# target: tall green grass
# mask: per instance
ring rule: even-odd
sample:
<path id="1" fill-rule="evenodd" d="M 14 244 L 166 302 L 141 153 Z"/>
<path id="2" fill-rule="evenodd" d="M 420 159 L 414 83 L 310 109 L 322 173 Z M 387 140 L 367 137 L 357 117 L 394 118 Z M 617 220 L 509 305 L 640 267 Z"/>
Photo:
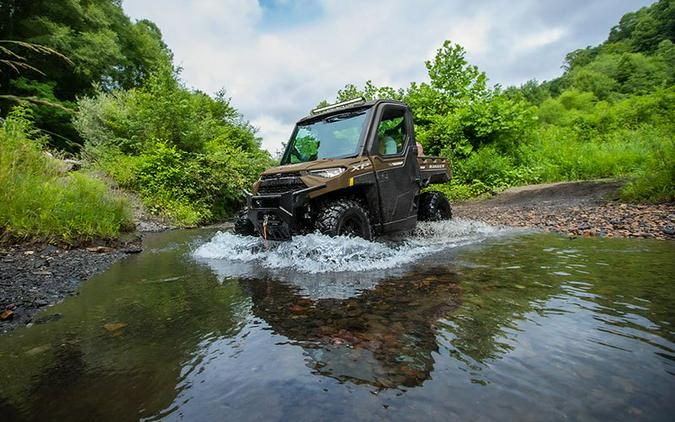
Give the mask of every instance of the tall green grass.
<path id="1" fill-rule="evenodd" d="M 483 147 L 465 159 L 455 161 L 455 179 L 449 184 L 432 189 L 444 191 L 451 199 L 462 200 L 514 186 L 527 184 L 607 178 L 626 178 L 627 183 L 620 193 L 623 199 L 633 201 L 665 202 L 675 200 L 675 141 L 670 125 L 644 125 L 639 127 L 610 130 L 604 133 L 581 133 L 573 128 L 553 126 L 540 127 L 535 133 L 532 142 L 523 143 L 513 154 L 502 154 L 491 146 Z"/>
<path id="2" fill-rule="evenodd" d="M 131 212 L 126 200 L 113 194 L 103 182 L 78 172 L 66 172 L 61 162 L 48 156 L 43 149 L 43 141 L 28 119 L 26 110 L 17 109 L 7 117 L 0 128 L 0 233 L 4 239 L 38 239 L 71 242 L 83 241 L 95 238 L 116 238 L 120 232 L 132 227 Z"/>
<path id="3" fill-rule="evenodd" d="M 644 125 L 639 127 L 614 130 L 592 136 L 581 136 L 569 128 L 551 127 L 543 128 L 539 133 L 539 138 L 530 146 L 522 148 L 522 165 L 532 169 L 537 181 L 555 181 L 582 180 L 604 178 L 625 178 L 628 182 L 620 193 L 623 199 L 634 201 L 644 201 L 659 202 L 675 200 L 675 144 L 671 127 L 667 125 Z"/>
<path id="4" fill-rule="evenodd" d="M 625 176 L 634 173 L 641 165 L 650 152 L 650 144 L 658 141 L 659 132 L 651 127 L 613 131 L 607 134 L 588 139 L 580 137 L 570 128 L 548 127 L 542 129 L 531 146 L 524 147 L 521 151 L 523 164 L 533 168 L 540 179 L 544 181 L 577 180 Z"/>
<path id="5" fill-rule="evenodd" d="M 621 196 L 628 200 L 637 201 L 646 199 L 653 202 L 664 202 L 675 201 L 675 140 L 671 132 L 659 142 L 649 145 L 649 152 L 643 161 L 634 173 L 629 183 L 622 189 Z"/>

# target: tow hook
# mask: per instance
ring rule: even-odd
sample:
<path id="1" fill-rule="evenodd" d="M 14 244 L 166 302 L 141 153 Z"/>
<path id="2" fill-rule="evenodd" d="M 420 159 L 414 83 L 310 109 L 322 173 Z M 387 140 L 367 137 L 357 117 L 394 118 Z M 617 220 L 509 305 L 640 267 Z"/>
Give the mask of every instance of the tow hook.
<path id="1" fill-rule="evenodd" d="M 267 230 L 269 215 L 267 214 L 265 214 L 263 220 L 263 236 L 265 241 L 267 241 Z"/>

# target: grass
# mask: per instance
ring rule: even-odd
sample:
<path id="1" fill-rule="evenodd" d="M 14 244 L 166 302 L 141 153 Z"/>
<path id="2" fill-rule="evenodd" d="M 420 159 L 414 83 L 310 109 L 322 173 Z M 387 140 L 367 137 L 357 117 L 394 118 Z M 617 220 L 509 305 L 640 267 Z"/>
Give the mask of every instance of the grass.
<path id="1" fill-rule="evenodd" d="M 625 200 L 637 201 L 645 199 L 654 202 L 666 202 L 675 201 L 675 140 L 672 135 L 657 143 L 650 145 L 649 152 L 641 165 L 634 173 L 631 181 L 622 190 L 621 195 Z"/>
<path id="2" fill-rule="evenodd" d="M 626 128 L 611 130 L 604 133 L 590 132 L 579 132 L 572 128 L 551 126 L 540 127 L 535 133 L 533 141 L 523 144 L 513 155 L 503 155 L 491 147 L 484 147 L 463 160 L 455 162 L 455 179 L 450 183 L 432 188 L 444 192 L 452 200 L 465 200 L 492 191 L 499 191 L 513 186 L 551 182 L 600 179 L 605 178 L 625 178 L 629 181 L 620 193 L 623 200 L 631 201 L 666 202 L 675 200 L 675 142 L 670 125 L 644 125 L 636 128 Z"/>
<path id="3" fill-rule="evenodd" d="M 25 111 L 20 110 L 7 117 L 0 129 L 0 230 L 5 240 L 37 239 L 70 243 L 100 238 L 117 238 L 120 232 L 132 228 L 131 210 L 125 199 L 117 196 L 101 181 L 79 172 L 66 172 L 61 161 L 50 157 L 43 151 L 43 142 L 25 117 Z"/>

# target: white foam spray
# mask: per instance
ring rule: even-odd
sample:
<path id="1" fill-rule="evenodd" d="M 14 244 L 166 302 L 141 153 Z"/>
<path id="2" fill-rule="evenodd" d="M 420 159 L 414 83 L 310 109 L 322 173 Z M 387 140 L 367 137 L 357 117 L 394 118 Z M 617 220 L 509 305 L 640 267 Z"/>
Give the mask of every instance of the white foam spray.
<path id="1" fill-rule="evenodd" d="M 381 279 L 402 274 L 409 265 L 427 256 L 461 246 L 477 243 L 489 238 L 513 232 L 513 229 L 496 227 L 472 220 L 454 219 L 449 221 L 420 223 L 411 235 L 370 242 L 360 238 L 340 237 L 331 237 L 319 234 L 296 236 L 290 241 L 265 243 L 261 238 L 239 236 L 229 232 L 218 232 L 211 240 L 197 248 L 193 253 L 194 259 L 207 264 L 223 280 L 229 278 L 272 278 L 293 283 L 311 297 L 348 297 L 359 291 L 372 288 Z"/>
<path id="2" fill-rule="evenodd" d="M 419 223 L 417 229 L 408 237 L 383 241 L 370 242 L 360 238 L 340 237 L 331 237 L 319 234 L 311 234 L 293 237 L 291 241 L 279 242 L 268 242 L 267 247 L 263 240 L 256 237 L 245 237 L 226 232 L 219 232 L 208 242 L 198 247 L 193 254 L 196 258 L 224 260 L 234 263 L 252 263 L 270 269 L 281 269 L 286 268 L 305 273 L 353 272 L 389 269 L 413 262 L 421 257 L 446 249 L 482 241 L 486 238 L 506 233 L 507 229 L 487 225 L 483 223 L 469 220 L 455 219 L 450 221 L 423 223 Z"/>

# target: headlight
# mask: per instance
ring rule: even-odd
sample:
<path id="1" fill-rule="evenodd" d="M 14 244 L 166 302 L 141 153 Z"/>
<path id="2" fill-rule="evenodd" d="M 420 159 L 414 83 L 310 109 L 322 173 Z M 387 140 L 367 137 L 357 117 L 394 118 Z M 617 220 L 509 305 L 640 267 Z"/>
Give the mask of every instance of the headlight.
<path id="1" fill-rule="evenodd" d="M 346 169 L 343 167 L 337 167 L 335 168 L 330 168 L 318 170 L 313 170 L 309 172 L 312 175 L 314 175 L 325 178 L 332 178 L 337 176 L 343 173 Z"/>

